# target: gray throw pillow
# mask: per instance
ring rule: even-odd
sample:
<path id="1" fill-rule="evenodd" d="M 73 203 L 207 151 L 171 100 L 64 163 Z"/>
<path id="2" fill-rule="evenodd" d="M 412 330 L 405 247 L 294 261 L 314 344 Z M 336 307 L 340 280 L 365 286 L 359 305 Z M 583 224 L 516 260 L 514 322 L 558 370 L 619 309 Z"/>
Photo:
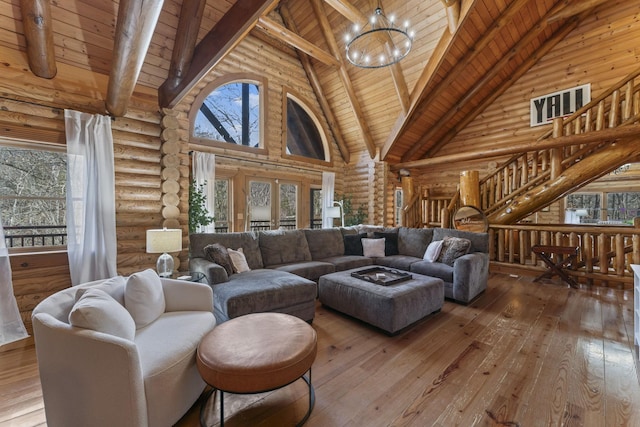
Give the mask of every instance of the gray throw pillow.
<path id="1" fill-rule="evenodd" d="M 448 236 L 443 238 L 443 243 L 440 254 L 437 261 L 448 265 L 452 266 L 457 258 L 468 253 L 472 242 L 468 239 L 463 238 L 451 237 Z"/>
<path id="2" fill-rule="evenodd" d="M 228 252 L 227 248 L 222 245 L 218 243 L 216 243 L 205 246 L 204 250 L 205 258 L 223 267 L 226 271 L 228 276 L 230 276 L 234 273 L 233 266 L 231 259 Z"/>

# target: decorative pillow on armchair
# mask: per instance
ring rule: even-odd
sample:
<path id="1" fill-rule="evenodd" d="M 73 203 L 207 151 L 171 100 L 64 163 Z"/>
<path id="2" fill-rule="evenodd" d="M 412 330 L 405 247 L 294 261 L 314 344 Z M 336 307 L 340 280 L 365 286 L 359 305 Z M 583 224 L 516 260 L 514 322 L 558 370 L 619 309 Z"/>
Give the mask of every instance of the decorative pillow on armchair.
<path id="1" fill-rule="evenodd" d="M 438 262 L 439 262 L 452 266 L 457 258 L 468 253 L 472 242 L 468 239 L 455 237 L 450 237 L 448 236 L 443 238 L 443 243 L 440 254 L 438 258 Z"/>
<path id="2" fill-rule="evenodd" d="M 111 296 L 101 289 L 87 289 L 80 297 L 73 307 L 69 314 L 69 323 L 73 326 L 105 333 L 123 338 L 129 340 L 133 340 L 135 336 L 136 328 L 135 322 L 129 312 Z"/>
<path id="3" fill-rule="evenodd" d="M 163 287 L 160 278 L 153 269 L 147 269 L 143 271 L 135 273 L 128 277 L 125 286 L 125 308 L 128 310 L 136 324 L 136 328 L 139 329 L 153 322 L 163 314 L 166 308 Z"/>
<path id="4" fill-rule="evenodd" d="M 234 273 L 232 261 L 230 257 L 229 253 L 226 247 L 218 243 L 214 243 L 206 246 L 203 249 L 206 259 L 207 259 L 223 267 L 226 271 L 228 276 L 230 276 Z"/>

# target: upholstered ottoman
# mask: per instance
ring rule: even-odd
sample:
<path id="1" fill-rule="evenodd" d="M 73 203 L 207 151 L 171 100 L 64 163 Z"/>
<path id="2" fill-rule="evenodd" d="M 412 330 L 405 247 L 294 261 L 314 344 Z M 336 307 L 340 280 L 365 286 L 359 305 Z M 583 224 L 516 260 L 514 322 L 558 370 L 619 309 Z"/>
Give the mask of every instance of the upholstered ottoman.
<path id="1" fill-rule="evenodd" d="M 319 299 L 322 304 L 370 324 L 383 330 L 390 334 L 394 334 L 432 313 L 439 311 L 444 303 L 444 282 L 437 278 L 411 273 L 412 279 L 386 286 L 376 284 L 352 276 L 351 273 L 364 269 L 360 268 L 324 275 L 319 280 Z"/>
<path id="2" fill-rule="evenodd" d="M 311 366 L 316 357 L 317 345 L 317 336 L 315 330 L 306 322 L 294 316 L 281 313 L 254 313 L 234 318 L 218 326 L 203 338 L 198 348 L 196 361 L 198 369 L 205 382 L 220 392 L 220 425 L 224 426 L 224 392 L 243 394 L 261 393 L 283 387 L 301 378 L 307 383 L 309 390 L 309 404 L 308 411 L 298 425 L 304 424 L 312 411 L 315 401 L 314 390 L 311 381 Z M 203 402 L 203 409 L 209 399 Z"/>

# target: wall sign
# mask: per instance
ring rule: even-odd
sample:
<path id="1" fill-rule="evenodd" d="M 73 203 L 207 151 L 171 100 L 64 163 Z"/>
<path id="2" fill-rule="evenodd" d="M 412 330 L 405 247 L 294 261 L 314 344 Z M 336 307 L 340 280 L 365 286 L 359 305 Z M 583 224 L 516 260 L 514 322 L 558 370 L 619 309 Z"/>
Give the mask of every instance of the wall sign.
<path id="1" fill-rule="evenodd" d="M 570 115 L 591 101 L 590 83 L 583 85 L 541 96 L 530 100 L 530 126 L 533 127 L 547 124 L 552 122 L 553 118 L 569 116 Z"/>

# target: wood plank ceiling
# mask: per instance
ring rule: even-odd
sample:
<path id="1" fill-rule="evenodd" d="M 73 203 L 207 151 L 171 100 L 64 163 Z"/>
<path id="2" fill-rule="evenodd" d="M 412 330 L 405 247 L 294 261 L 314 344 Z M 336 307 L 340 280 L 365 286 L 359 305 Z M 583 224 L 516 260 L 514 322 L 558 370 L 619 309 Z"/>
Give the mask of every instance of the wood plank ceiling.
<path id="1" fill-rule="evenodd" d="M 606 1 L 602 0 L 389 0 L 381 2 L 385 11 L 410 20 L 416 36 L 412 51 L 400 64 L 382 69 L 360 69 L 349 64 L 343 56 L 344 48 L 343 34 L 356 22 L 362 22 L 378 3 L 372 0 L 192 0 L 130 0 L 110 1 L 88 0 L 0 0 L 0 47 L 28 52 L 31 71 L 44 78 L 55 78 L 56 61 L 110 76 L 105 110 L 115 116 L 125 114 L 128 100 L 136 84 L 158 90 L 160 106 L 173 106 L 245 37 L 252 36 L 279 47 L 287 54 L 299 56 L 334 134 L 343 158 L 348 162 L 351 154 L 365 151 L 371 158 L 378 157 L 398 166 L 419 164 L 419 160 L 434 157 L 453 137 L 576 26 L 579 21 Z"/>

